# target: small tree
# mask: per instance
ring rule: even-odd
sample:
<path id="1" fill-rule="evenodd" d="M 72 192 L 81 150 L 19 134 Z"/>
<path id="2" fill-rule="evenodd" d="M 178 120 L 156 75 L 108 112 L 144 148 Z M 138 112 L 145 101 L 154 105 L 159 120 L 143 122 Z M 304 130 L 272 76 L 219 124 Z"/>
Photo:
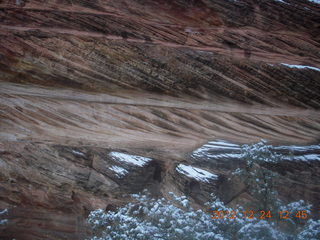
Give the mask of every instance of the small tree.
<path id="1" fill-rule="evenodd" d="M 245 169 L 236 169 L 233 173 L 233 175 L 239 176 L 245 184 L 247 188 L 247 190 L 259 204 L 258 208 L 262 210 L 266 210 L 267 209 L 275 212 L 279 210 L 280 203 L 276 189 L 276 185 L 279 175 L 271 170 L 263 166 L 264 163 L 276 163 L 281 160 L 282 156 L 273 152 L 272 150 L 272 146 L 266 144 L 266 141 L 262 140 L 256 144 L 250 145 L 242 145 L 242 156 L 246 163 Z"/>

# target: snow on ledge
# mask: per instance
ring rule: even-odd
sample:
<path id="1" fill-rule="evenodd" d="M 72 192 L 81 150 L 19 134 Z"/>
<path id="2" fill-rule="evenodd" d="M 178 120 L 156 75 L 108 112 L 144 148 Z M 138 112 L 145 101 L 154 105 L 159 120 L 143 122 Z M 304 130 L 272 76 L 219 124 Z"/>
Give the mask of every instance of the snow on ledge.
<path id="1" fill-rule="evenodd" d="M 207 160 L 240 160 L 245 158 L 246 153 L 243 145 L 234 144 L 223 140 L 214 140 L 216 141 L 211 141 L 205 144 L 199 148 L 192 152 L 191 156 L 196 160 L 203 158 Z M 307 145 L 305 146 L 291 145 L 271 146 L 270 151 L 280 155 L 278 160 L 295 161 L 320 161 L 320 156 L 319 152 L 320 148 L 320 144 L 316 145 Z M 260 149 L 263 152 L 266 146 L 264 142 L 264 144 L 256 145 L 255 148 L 259 153 Z M 265 159 L 266 162 L 270 159 Z"/>
<path id="2" fill-rule="evenodd" d="M 210 179 L 215 180 L 219 179 L 218 178 L 218 176 L 209 172 L 195 167 L 189 166 L 183 164 L 179 164 L 176 168 L 176 169 L 178 172 L 191 178 L 193 178 L 199 181 L 205 182 L 209 182 Z"/>
<path id="3" fill-rule="evenodd" d="M 72 151 L 73 154 L 81 156 L 85 156 L 85 154 L 79 151 L 73 150 Z"/>
<path id="4" fill-rule="evenodd" d="M 240 149 L 240 145 L 227 142 L 228 141 L 221 140 L 217 140 L 215 141 L 211 141 L 197 149 L 193 151 L 192 156 L 197 157 L 204 157 L 221 158 L 225 158 L 229 156 L 231 158 L 240 158 L 243 156 L 240 154 L 236 154 L 228 153 L 219 155 L 215 154 L 212 153 L 213 150 L 222 150 L 239 151 Z"/>
<path id="5" fill-rule="evenodd" d="M 294 156 L 292 157 L 288 156 L 284 157 L 284 160 L 288 160 L 291 161 L 289 160 L 298 161 L 319 161 L 320 159 L 320 154 L 304 154 L 306 155 Z"/>
<path id="6" fill-rule="evenodd" d="M 4 210 L 0 210 L 0 215 L 2 215 L 8 213 L 8 209 L 2 209 Z"/>
<path id="7" fill-rule="evenodd" d="M 149 158 L 140 156 L 133 155 L 117 152 L 110 152 L 109 155 L 112 158 L 117 161 L 124 162 L 141 167 L 142 167 L 147 163 L 151 161 L 153 159 Z"/>
<path id="8" fill-rule="evenodd" d="M 117 176 L 117 177 L 121 177 L 125 176 L 128 172 L 127 170 L 121 167 L 117 166 L 116 166 L 109 167 L 110 170 L 114 172 Z"/>
<path id="9" fill-rule="evenodd" d="M 293 65 L 282 63 L 280 64 L 290 68 L 305 69 L 309 69 L 317 71 L 320 71 L 320 69 L 315 67 L 302 65 Z"/>
<path id="10" fill-rule="evenodd" d="M 8 219 L 0 219 L 0 226 L 3 225 L 7 224 L 8 223 Z M 4 210 L 0 210 L 0 215 L 3 215 L 8 213 L 8 209 L 2 209 Z"/>
<path id="11" fill-rule="evenodd" d="M 281 0 L 280 0 L 276 0 L 274 1 L 280 2 L 286 4 L 290 4 L 285 1 Z"/>
<path id="12" fill-rule="evenodd" d="M 307 1 L 315 3 L 320 4 L 320 0 L 309 0 Z"/>
<path id="13" fill-rule="evenodd" d="M 316 145 L 302 146 L 293 145 L 290 145 L 286 146 L 277 146 L 273 148 L 277 150 L 281 150 L 298 151 L 302 152 L 305 151 L 315 151 L 320 150 L 320 145 Z"/>

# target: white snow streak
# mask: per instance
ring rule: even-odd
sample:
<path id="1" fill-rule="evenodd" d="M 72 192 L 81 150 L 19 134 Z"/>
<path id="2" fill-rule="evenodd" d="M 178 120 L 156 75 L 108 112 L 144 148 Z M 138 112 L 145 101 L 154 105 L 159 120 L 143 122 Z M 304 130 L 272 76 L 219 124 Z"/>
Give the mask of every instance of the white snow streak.
<path id="1" fill-rule="evenodd" d="M 8 219 L 1 219 L 0 221 L 0 225 L 4 225 L 4 224 L 8 223 Z M 8 213 L 8 209 L 2 209 L 4 210 L 0 210 L 0 215 L 4 215 L 4 214 Z"/>
<path id="2" fill-rule="evenodd" d="M 302 161 L 309 161 L 320 160 L 320 154 L 304 154 L 306 155 L 294 156 L 292 157 L 288 156 L 284 157 L 284 160 Z"/>
<path id="3" fill-rule="evenodd" d="M 85 154 L 79 151 L 73 150 L 72 151 L 73 154 L 81 156 L 85 156 Z"/>
<path id="4" fill-rule="evenodd" d="M 111 157 L 115 160 L 122 162 L 124 162 L 141 167 L 142 167 L 147 163 L 153 159 L 145 157 L 133 155 L 117 152 L 110 152 L 109 155 Z"/>
<path id="5" fill-rule="evenodd" d="M 211 155 L 210 156 L 209 151 L 216 149 L 217 150 L 239 150 L 240 148 L 240 146 L 236 144 L 229 143 L 225 141 L 221 140 L 216 140 L 218 141 L 211 141 L 201 147 L 193 152 L 192 155 L 196 157 L 206 156 L 209 157 L 213 157 L 213 155 Z"/>
<path id="6" fill-rule="evenodd" d="M 117 166 L 113 166 L 108 168 L 113 171 L 118 177 L 122 177 L 126 175 L 128 172 L 127 170 L 121 167 Z"/>
<path id="7" fill-rule="evenodd" d="M 283 3 L 288 4 L 288 3 L 282 0 L 275 0 L 275 1 Z"/>
<path id="8" fill-rule="evenodd" d="M 302 65 L 293 65 L 282 63 L 280 64 L 290 68 L 305 69 L 309 69 L 317 71 L 320 71 L 320 69 L 315 67 Z"/>
<path id="9" fill-rule="evenodd" d="M 320 145 L 316 145 L 302 146 L 291 145 L 287 146 L 277 146 L 273 148 L 277 150 L 281 150 L 298 151 L 309 151 L 320 150 Z"/>
<path id="10" fill-rule="evenodd" d="M 218 176 L 209 172 L 196 167 L 188 166 L 183 164 L 179 164 L 176 168 L 176 169 L 178 172 L 191 178 L 193 178 L 199 181 L 205 182 L 209 182 L 210 179 L 217 180 L 218 178 Z"/>
<path id="11" fill-rule="evenodd" d="M 8 213 L 8 209 L 3 209 L 5 210 L 0 211 L 0 215 L 7 213 Z"/>

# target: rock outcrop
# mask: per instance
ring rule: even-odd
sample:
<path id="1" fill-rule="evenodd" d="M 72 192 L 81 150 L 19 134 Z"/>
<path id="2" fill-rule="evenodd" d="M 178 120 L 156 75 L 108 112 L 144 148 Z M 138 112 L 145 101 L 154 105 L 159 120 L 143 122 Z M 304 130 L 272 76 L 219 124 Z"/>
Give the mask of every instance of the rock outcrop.
<path id="1" fill-rule="evenodd" d="M 320 51 L 319 39 L 320 5 L 313 1 L 289 0 L 282 1 L 264 0 L 177 0 L 173 1 L 129 0 L 94 1 L 78 0 L 42 1 L 38 0 L 0 1 L 0 209 L 8 209 L 0 217 L 9 221 L 0 227 L 0 239 L 83 239 L 88 234 L 84 221 L 89 211 L 98 208 L 109 210 L 131 200 L 128 194 L 147 189 L 156 196 L 166 196 L 169 191 L 190 195 L 199 208 L 213 192 L 228 202 L 241 202 L 251 197 L 245 192 L 239 192 L 242 186 L 226 181 L 231 172 L 244 163 L 237 158 L 240 145 L 265 139 L 275 145 L 318 145 L 320 140 Z M 301 151 L 297 148 L 289 150 L 298 161 L 285 161 L 276 167 L 265 165 L 281 173 L 282 199 L 306 199 L 314 203 L 319 199 L 319 169 L 318 148 Z M 180 165 L 192 167 L 194 171 L 218 176 L 205 182 L 177 170 Z M 223 139 L 231 142 L 228 149 L 220 144 L 218 148 L 212 148 L 213 139 Z M 313 155 L 313 161 L 301 161 L 305 155 Z M 289 149 L 279 147 L 276 151 L 287 154 Z M 198 148 L 210 141 L 201 148 L 206 154 L 202 155 Z"/>

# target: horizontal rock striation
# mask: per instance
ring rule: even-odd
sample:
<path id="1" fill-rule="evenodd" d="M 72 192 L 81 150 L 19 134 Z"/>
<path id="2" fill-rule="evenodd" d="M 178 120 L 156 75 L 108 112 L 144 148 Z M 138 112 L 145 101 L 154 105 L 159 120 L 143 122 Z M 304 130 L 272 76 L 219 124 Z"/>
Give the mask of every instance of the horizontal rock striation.
<path id="1" fill-rule="evenodd" d="M 198 0 L 153 1 L 149 0 L 113 0 L 109 1 L 63 0 L 52 1 L 28 0 L 14 1 L 0 1 L 0 210 L 9 209 L 0 218 L 9 221 L 0 227 L 0 239 L 83 239 L 89 234 L 84 221 L 89 211 L 98 208 L 112 210 L 132 199 L 127 195 L 147 188 L 154 196 L 168 197 L 168 192 L 190 195 L 193 205 L 201 208 L 213 192 L 232 205 L 253 199 L 240 184 L 226 181 L 232 171 L 244 163 L 239 157 L 240 145 L 265 139 L 275 145 L 317 145 L 320 140 L 320 49 L 319 39 L 320 5 L 311 1 L 290 0 L 284 1 L 262 0 Z M 319 148 L 277 146 L 278 153 L 294 155 L 296 161 L 284 161 L 275 166 L 266 163 L 265 167 L 276 170 L 280 175 L 282 197 L 285 201 L 303 199 L 316 203 L 319 198 L 319 160 L 304 161 L 318 158 Z M 193 171 L 204 171 L 219 176 L 204 182 L 176 170 L 181 164 L 192 167 Z"/>

